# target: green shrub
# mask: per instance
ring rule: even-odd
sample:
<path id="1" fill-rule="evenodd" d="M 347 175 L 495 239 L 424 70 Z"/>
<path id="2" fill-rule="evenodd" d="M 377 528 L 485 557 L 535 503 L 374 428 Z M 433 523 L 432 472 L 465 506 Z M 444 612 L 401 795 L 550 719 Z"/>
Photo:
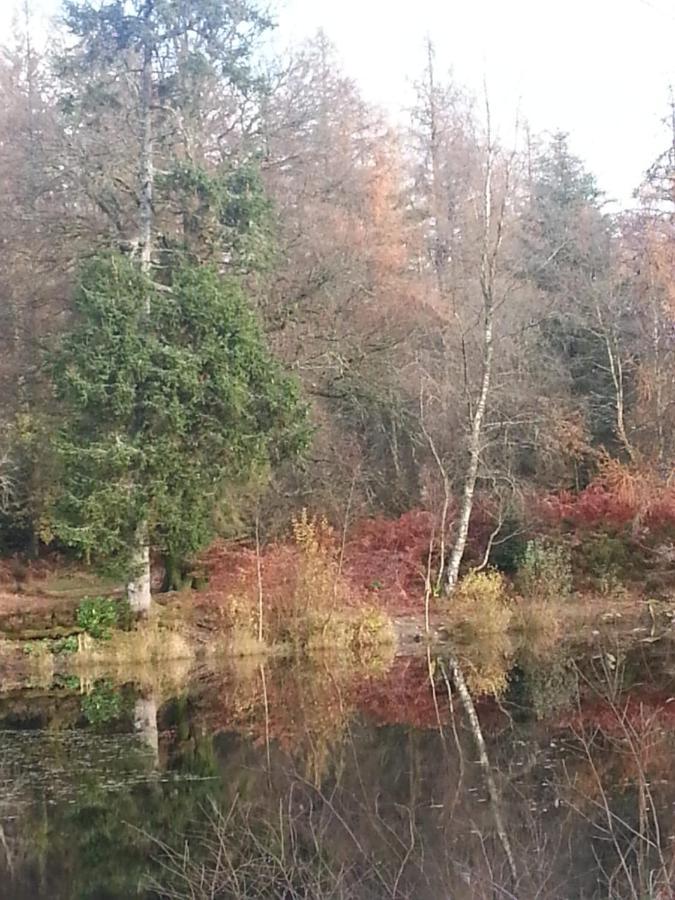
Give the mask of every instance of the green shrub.
<path id="1" fill-rule="evenodd" d="M 67 654 L 76 652 L 78 649 L 78 639 L 77 635 L 69 635 L 69 636 L 54 640 L 52 644 L 52 650 L 54 653 Z"/>
<path id="2" fill-rule="evenodd" d="M 606 593 L 617 587 L 626 578 L 630 564 L 630 552 L 625 540 L 618 536 L 603 532 L 598 532 L 587 536 L 580 548 L 580 564 L 584 571 L 593 581 L 600 590 Z"/>
<path id="3" fill-rule="evenodd" d="M 124 711 L 123 696 L 112 684 L 108 679 L 96 681 L 91 692 L 83 697 L 81 703 L 82 713 L 89 724 L 95 727 L 100 727 L 113 720 L 120 718 Z"/>
<path id="4" fill-rule="evenodd" d="M 96 598 L 85 598 L 78 607 L 76 617 L 77 625 L 95 639 L 107 640 L 111 637 L 112 631 L 117 628 L 128 627 L 131 617 L 129 605 L 126 601 L 117 600 L 112 598 L 100 597 Z"/>
<path id="5" fill-rule="evenodd" d="M 58 688 L 70 691 L 79 691 L 81 686 L 81 680 L 79 676 L 75 675 L 67 675 L 58 673 L 54 675 L 52 687 L 54 688 Z"/>
<path id="6" fill-rule="evenodd" d="M 571 556 L 568 546 L 543 538 L 536 538 L 526 544 L 516 575 L 515 583 L 518 590 L 524 597 L 550 600 L 569 596 L 572 590 L 572 575 Z"/>

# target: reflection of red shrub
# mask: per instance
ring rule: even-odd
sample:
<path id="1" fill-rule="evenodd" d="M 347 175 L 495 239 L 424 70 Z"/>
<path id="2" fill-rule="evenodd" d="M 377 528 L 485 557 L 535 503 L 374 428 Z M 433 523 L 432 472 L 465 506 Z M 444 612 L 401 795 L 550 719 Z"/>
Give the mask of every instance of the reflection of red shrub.
<path id="1" fill-rule="evenodd" d="M 378 725 L 390 725 L 399 724 L 422 728 L 434 728 L 448 720 L 448 702 L 446 693 L 440 691 L 437 696 L 438 712 L 436 708 L 426 659 L 398 657 L 385 677 L 371 677 L 361 680 L 355 689 L 354 696 L 355 706 L 370 721 Z"/>
<path id="2" fill-rule="evenodd" d="M 557 723 L 562 727 L 569 727 L 578 732 L 588 728 L 613 736 L 621 736 L 631 732 L 639 735 L 656 725 L 661 729 L 670 730 L 675 729 L 675 703 L 670 695 L 659 691 L 644 688 L 635 691 L 613 704 L 606 700 L 583 701 L 580 708 L 560 718 Z"/>

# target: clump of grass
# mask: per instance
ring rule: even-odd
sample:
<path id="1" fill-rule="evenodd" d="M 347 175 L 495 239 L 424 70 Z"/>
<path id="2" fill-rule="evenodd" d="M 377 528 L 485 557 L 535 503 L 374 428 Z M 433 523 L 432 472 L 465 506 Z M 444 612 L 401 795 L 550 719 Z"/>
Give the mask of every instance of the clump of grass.
<path id="1" fill-rule="evenodd" d="M 229 639 L 227 643 L 227 650 L 235 656 L 244 657 L 260 656 L 268 654 L 270 650 L 269 646 L 265 641 L 258 638 L 254 627 L 242 627 L 239 625 L 234 625 L 231 629 L 229 635 Z"/>
<path id="2" fill-rule="evenodd" d="M 54 656 L 51 650 L 49 641 L 38 640 L 27 642 L 23 648 L 26 660 L 29 660 L 29 677 L 32 684 L 42 687 L 51 685 L 54 674 Z"/>
<path id="3" fill-rule="evenodd" d="M 395 644 L 396 637 L 392 621 L 384 612 L 375 608 L 369 608 L 362 611 L 353 623 L 352 634 L 352 643 L 357 651 L 370 651 L 376 648 Z"/>
<path id="4" fill-rule="evenodd" d="M 254 641 L 259 644 L 259 612 L 247 591 L 242 590 L 242 592 L 228 597 L 219 607 L 221 623 L 224 631 L 229 632 L 228 645 L 242 645 L 247 641 Z"/>
<path id="5" fill-rule="evenodd" d="M 553 604 L 547 600 L 519 598 L 514 606 L 512 626 L 514 631 L 524 640 L 532 651 L 539 654 L 551 648 L 560 637 L 560 623 Z"/>
<path id="6" fill-rule="evenodd" d="M 375 609 L 366 609 L 354 622 L 352 628 L 352 641 L 351 648 L 354 659 L 352 665 L 368 674 L 380 674 L 389 670 L 393 663 L 396 653 L 397 640 L 392 620 L 382 611 Z"/>
<path id="7" fill-rule="evenodd" d="M 453 629 L 459 631 L 461 636 L 470 640 L 489 635 L 506 633 L 510 625 L 512 614 L 511 606 L 508 599 L 504 577 L 495 570 L 482 572 L 470 571 L 459 583 L 450 601 L 448 609 L 449 623 Z"/>
<path id="8" fill-rule="evenodd" d="M 290 637 L 293 648 L 309 653 L 333 649 L 349 649 L 352 642 L 353 632 L 353 623 L 344 617 L 332 615 L 316 615 L 310 615 L 296 623 L 296 629 Z"/>
<path id="9" fill-rule="evenodd" d="M 177 630 L 162 627 L 161 623 L 153 619 L 139 624 L 137 628 L 129 632 L 114 631 L 108 641 L 96 640 L 85 634 L 82 638 L 78 652 L 73 655 L 79 664 L 89 664 L 94 665 L 106 663 L 113 665 L 156 664 L 167 661 L 194 658 L 195 648 L 187 638 Z"/>

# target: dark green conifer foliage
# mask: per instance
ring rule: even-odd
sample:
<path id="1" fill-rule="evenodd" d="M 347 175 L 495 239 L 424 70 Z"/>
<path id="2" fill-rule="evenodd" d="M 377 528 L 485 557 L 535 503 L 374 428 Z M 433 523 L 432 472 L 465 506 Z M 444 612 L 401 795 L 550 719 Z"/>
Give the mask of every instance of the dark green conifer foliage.
<path id="1" fill-rule="evenodd" d="M 137 521 L 147 520 L 151 546 L 171 559 L 186 559 L 211 538 L 214 514 L 225 486 L 303 449 L 307 438 L 304 409 L 295 381 L 283 373 L 266 348 L 258 324 L 236 279 L 223 278 L 212 268 L 185 263 L 175 270 L 168 286 L 158 287 L 124 256 L 112 255 L 93 259 L 82 268 L 75 301 L 77 319 L 53 362 L 54 383 L 65 421 L 56 445 L 63 465 L 62 488 L 53 511 L 52 529 L 61 539 L 90 559 L 127 566 L 134 546 Z M 151 294 L 150 312 L 144 312 L 142 299 Z"/>

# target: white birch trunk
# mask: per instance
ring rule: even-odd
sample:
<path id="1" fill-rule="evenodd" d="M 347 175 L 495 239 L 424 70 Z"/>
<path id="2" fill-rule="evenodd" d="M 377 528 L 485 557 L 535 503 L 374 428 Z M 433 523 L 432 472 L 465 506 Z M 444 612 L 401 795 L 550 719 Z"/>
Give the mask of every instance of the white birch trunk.
<path id="1" fill-rule="evenodd" d="M 140 265 L 144 274 L 150 275 L 152 260 L 153 222 L 153 194 L 154 180 L 152 106 L 153 92 L 153 48 L 149 37 L 146 33 L 143 54 L 140 93 L 141 138 L 139 168 L 140 184 L 139 225 Z M 127 597 L 132 610 L 138 615 L 145 616 L 149 613 L 152 604 L 151 589 L 150 551 L 147 522 L 141 520 L 137 529 L 137 542 L 132 561 L 133 577 L 127 584 Z M 153 8 L 153 0 L 147 0 L 145 8 L 145 24 L 147 29 Z M 147 316 L 150 312 L 150 295 L 144 300 L 144 311 Z"/>
<path id="2" fill-rule="evenodd" d="M 150 551 L 145 523 L 142 523 L 137 532 L 137 543 L 132 562 L 133 577 L 127 584 L 127 598 L 133 612 L 140 617 L 147 617 L 152 605 L 151 588 Z"/>
<path id="3" fill-rule="evenodd" d="M 606 326 L 599 302 L 596 300 L 596 313 L 600 334 L 605 344 L 607 354 L 610 373 L 615 394 L 615 433 L 626 452 L 631 462 L 635 462 L 635 454 L 626 429 L 625 418 L 625 403 L 623 367 L 620 350 L 614 330 L 611 326 Z"/>
<path id="4" fill-rule="evenodd" d="M 449 557 L 444 586 L 446 595 L 452 594 L 458 581 L 460 567 L 465 551 L 482 450 L 483 426 L 491 384 L 494 349 L 494 287 L 496 264 L 501 241 L 504 212 L 503 203 L 496 226 L 496 236 L 492 238 L 491 228 L 493 199 L 492 192 L 493 152 L 490 133 L 490 114 L 488 105 L 487 110 L 488 140 L 483 199 L 483 246 L 480 279 L 483 302 L 483 355 L 481 384 L 476 404 L 471 414 L 467 467 L 465 472 L 460 510 L 456 533 Z"/>
<path id="5" fill-rule="evenodd" d="M 457 531 L 449 557 L 445 583 L 445 591 L 449 596 L 455 588 L 459 577 L 459 571 L 466 545 L 480 461 L 483 424 L 491 382 L 493 348 L 492 308 L 486 317 L 483 374 L 479 397 L 474 411 L 469 442 L 469 461 L 465 476 Z"/>
<path id="6" fill-rule="evenodd" d="M 139 227 L 140 260 L 142 272 L 149 274 L 151 269 L 153 233 L 153 204 L 154 170 L 153 156 L 154 148 L 152 117 L 153 82 L 152 65 L 153 60 L 151 42 L 146 38 L 141 77 L 141 119 L 140 176 Z M 146 8 L 146 15 L 150 14 L 153 4 L 149 2 Z M 149 312 L 149 296 L 146 300 L 146 312 Z"/>

